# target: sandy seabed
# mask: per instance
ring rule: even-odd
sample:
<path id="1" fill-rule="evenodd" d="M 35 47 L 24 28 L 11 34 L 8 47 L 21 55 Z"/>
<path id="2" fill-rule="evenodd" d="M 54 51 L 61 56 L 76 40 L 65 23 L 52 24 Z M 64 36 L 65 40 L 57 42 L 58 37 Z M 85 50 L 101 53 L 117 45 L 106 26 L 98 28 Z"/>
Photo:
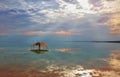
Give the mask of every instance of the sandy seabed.
<path id="1" fill-rule="evenodd" d="M 1 66 L 0 69 L 0 77 L 120 77 L 120 70 L 110 69 L 106 68 L 98 69 L 88 69 L 84 70 L 86 69 L 78 70 L 71 70 L 67 68 L 68 69 L 61 69 L 63 70 L 56 69 L 53 67 L 48 70 L 46 69 L 47 70 L 36 69 L 38 68 L 27 67 L 26 69 L 26 67 L 10 66 Z"/>

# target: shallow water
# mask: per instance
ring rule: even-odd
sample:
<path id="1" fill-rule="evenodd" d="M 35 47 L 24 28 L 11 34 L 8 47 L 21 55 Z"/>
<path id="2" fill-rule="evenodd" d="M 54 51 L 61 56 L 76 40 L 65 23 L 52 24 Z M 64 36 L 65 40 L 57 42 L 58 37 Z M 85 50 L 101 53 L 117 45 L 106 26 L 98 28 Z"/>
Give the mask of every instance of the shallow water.
<path id="1" fill-rule="evenodd" d="M 45 77 L 41 74 L 47 73 L 49 76 L 50 77 L 51 73 L 50 72 L 55 73 L 51 75 L 63 75 L 63 77 L 74 77 L 73 71 L 69 71 L 72 70 L 91 69 L 114 69 L 114 67 L 112 67 L 110 63 L 111 59 L 111 54 L 116 53 L 120 53 L 120 44 L 118 43 L 99 43 L 81 42 L 58 42 L 58 43 L 51 45 L 48 43 L 49 50 L 45 52 L 38 53 L 30 51 L 30 46 L 23 47 L 23 46 L 2 46 L 0 48 L 0 70 L 6 69 L 9 71 L 5 71 L 3 72 L 10 73 L 11 73 L 10 77 L 11 76 L 15 73 L 17 73 L 16 74 L 21 71 L 22 71 L 21 75 L 25 75 L 24 73 L 26 73 L 26 75 L 25 77 Z M 73 73 L 69 76 L 65 73 L 68 73 L 71 72 Z M 114 58 L 117 59 L 119 61 L 120 59 L 118 58 Z M 114 54 L 116 56 L 120 54 Z M 119 68 L 115 68 L 115 69 L 119 70 Z M 117 66 L 117 64 L 113 64 Z M 2 75 L 3 77 L 6 75 Z M 38 76 L 34 76 L 37 75 L 38 73 Z M 33 72 L 33 74 L 30 73 Z M 11 71 L 12 69 L 12 73 Z M 15 72 L 13 71 L 15 70 Z"/>

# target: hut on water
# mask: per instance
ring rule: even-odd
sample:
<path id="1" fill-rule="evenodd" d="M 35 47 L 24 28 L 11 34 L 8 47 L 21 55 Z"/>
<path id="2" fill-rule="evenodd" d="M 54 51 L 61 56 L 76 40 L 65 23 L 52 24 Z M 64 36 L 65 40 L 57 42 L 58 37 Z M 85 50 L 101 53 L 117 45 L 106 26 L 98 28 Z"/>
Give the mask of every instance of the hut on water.
<path id="1" fill-rule="evenodd" d="M 31 50 L 34 51 L 48 51 L 48 49 L 47 44 L 46 44 L 43 42 L 37 42 L 33 44 L 32 43 Z"/>

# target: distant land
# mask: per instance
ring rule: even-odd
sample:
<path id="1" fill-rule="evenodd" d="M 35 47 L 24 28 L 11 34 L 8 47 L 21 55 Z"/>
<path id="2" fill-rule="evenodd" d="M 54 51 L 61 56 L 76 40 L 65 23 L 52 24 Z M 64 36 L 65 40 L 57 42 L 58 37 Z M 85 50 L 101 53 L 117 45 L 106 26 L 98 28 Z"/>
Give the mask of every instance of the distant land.
<path id="1" fill-rule="evenodd" d="M 120 43 L 120 41 L 66 41 L 69 42 L 89 42 L 102 43 Z"/>

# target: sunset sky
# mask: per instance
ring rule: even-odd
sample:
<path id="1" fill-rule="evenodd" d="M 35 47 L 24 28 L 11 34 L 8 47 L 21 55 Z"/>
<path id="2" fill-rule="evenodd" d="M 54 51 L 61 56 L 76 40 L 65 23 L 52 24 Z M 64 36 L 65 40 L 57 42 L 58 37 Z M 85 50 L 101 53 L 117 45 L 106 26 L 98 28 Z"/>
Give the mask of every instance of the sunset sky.
<path id="1" fill-rule="evenodd" d="M 35 36 L 44 38 L 46 37 L 48 38 L 52 36 L 67 37 L 73 37 L 78 38 L 74 40 L 119 40 L 120 38 L 120 0 L 0 0 L 0 37 L 6 36 L 10 37 L 11 36 Z"/>

